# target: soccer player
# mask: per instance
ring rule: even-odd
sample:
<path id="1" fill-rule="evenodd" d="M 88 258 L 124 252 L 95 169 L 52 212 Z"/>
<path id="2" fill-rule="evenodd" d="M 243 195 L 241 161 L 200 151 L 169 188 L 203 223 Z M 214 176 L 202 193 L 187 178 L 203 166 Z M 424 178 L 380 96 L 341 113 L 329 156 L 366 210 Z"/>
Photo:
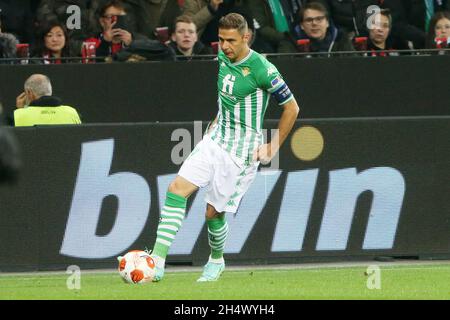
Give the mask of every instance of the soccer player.
<path id="1" fill-rule="evenodd" d="M 247 22 L 240 14 L 232 13 L 221 18 L 219 22 L 219 39 L 220 51 L 218 55 L 219 70 L 218 83 L 218 113 L 202 140 L 194 149 L 182 165 L 177 176 L 169 186 L 164 206 L 161 211 L 160 220 L 157 230 L 157 237 L 152 252 L 156 265 L 156 275 L 153 281 L 160 281 L 164 274 L 165 259 L 185 216 L 187 198 L 199 188 L 206 188 L 206 219 L 211 250 L 210 256 L 202 274 L 198 281 L 214 281 L 219 278 L 225 267 L 223 255 L 228 229 L 225 212 L 235 213 L 243 196 L 256 176 L 259 163 L 269 163 L 291 130 L 297 118 L 299 109 L 295 99 L 277 69 L 263 56 L 249 48 L 249 36 Z M 264 144 L 262 129 L 264 115 L 271 95 L 283 109 L 279 124 L 277 134 L 272 138 L 270 143 Z"/>

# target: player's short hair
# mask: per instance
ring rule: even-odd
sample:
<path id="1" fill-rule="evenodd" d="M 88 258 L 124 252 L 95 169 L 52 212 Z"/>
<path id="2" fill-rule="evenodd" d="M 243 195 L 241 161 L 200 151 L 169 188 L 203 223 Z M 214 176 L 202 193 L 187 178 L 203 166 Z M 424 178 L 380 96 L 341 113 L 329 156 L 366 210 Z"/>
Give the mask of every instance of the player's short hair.
<path id="1" fill-rule="evenodd" d="M 240 34 L 242 35 L 247 32 L 248 32 L 248 25 L 246 20 L 241 14 L 235 13 L 231 13 L 222 17 L 219 21 L 218 29 L 237 29 Z"/>

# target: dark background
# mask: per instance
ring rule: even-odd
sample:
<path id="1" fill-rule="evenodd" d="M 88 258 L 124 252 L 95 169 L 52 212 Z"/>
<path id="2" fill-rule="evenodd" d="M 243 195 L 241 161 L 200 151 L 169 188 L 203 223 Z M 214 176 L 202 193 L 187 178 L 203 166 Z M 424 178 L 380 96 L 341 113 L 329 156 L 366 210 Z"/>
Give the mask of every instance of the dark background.
<path id="1" fill-rule="evenodd" d="M 45 73 L 51 78 L 55 95 L 63 99 L 64 103 L 77 108 L 81 114 L 85 123 L 132 122 L 165 122 L 203 120 L 208 121 L 215 117 L 217 110 L 217 61 L 191 61 L 187 62 L 165 62 L 98 64 L 38 65 L 16 66 L 0 65 L 0 93 L 6 114 L 14 110 L 16 96 L 23 91 L 23 84 L 27 77 L 34 73 Z M 450 94 L 449 83 L 450 55 L 438 56 L 408 56 L 374 59 L 365 57 L 315 58 L 285 57 L 269 57 L 283 75 L 299 103 L 302 118 L 323 118 L 450 115 Z M 282 111 L 272 100 L 265 119 L 278 119 Z"/>
<path id="2" fill-rule="evenodd" d="M 365 260 L 383 256 L 397 257 L 438 258 L 450 256 L 450 206 L 447 199 L 449 188 L 449 138 L 450 117 L 429 117 L 423 118 L 345 119 L 299 120 L 295 126 L 312 125 L 322 133 L 325 143 L 324 153 L 315 160 L 308 162 L 298 160 L 291 152 L 289 137 L 280 152 L 280 166 L 283 171 L 267 203 L 240 253 L 227 255 L 228 263 L 278 263 L 283 262 Z M 14 128 L 22 149 L 24 168 L 17 186 L 0 186 L 0 271 L 64 269 L 73 263 L 83 268 L 116 267 L 115 257 L 104 259 L 80 259 L 59 255 L 71 203 L 80 160 L 81 143 L 111 138 L 116 139 L 111 172 L 134 172 L 145 178 L 151 189 L 150 217 L 143 232 L 129 249 L 151 247 L 154 241 L 159 209 L 156 176 L 176 172 L 179 168 L 170 161 L 170 153 L 176 142 L 171 142 L 170 136 L 174 129 L 183 127 L 193 132 L 193 123 L 159 124 L 107 124 L 55 127 Z M 362 193 L 358 201 L 346 250 L 319 252 L 315 249 L 327 194 L 329 170 L 355 167 L 359 171 L 382 166 L 395 168 L 403 174 L 407 186 L 393 250 L 362 250 L 362 244 L 372 199 L 370 194 Z M 294 252 L 274 253 L 270 251 L 288 171 L 319 168 L 318 181 L 302 251 Z M 201 264 L 206 261 L 209 248 L 204 228 L 191 256 L 168 256 L 168 263 Z M 104 200 L 98 230 L 99 234 L 107 234 L 114 223 L 117 201 Z M 266 121 L 265 128 L 275 128 L 278 121 Z"/>

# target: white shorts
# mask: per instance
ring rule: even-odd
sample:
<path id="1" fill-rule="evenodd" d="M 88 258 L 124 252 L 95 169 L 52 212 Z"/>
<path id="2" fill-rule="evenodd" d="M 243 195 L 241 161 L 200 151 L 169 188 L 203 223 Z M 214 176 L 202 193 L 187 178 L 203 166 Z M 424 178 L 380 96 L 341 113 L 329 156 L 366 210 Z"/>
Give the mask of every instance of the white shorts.
<path id="1" fill-rule="evenodd" d="M 182 165 L 177 174 L 200 188 L 206 188 L 206 192 L 205 201 L 214 207 L 217 212 L 227 212 L 236 213 L 238 209 L 240 201 L 256 176 L 259 161 L 248 165 L 239 165 L 234 162 L 228 152 L 224 150 L 207 135 L 197 145 Z"/>

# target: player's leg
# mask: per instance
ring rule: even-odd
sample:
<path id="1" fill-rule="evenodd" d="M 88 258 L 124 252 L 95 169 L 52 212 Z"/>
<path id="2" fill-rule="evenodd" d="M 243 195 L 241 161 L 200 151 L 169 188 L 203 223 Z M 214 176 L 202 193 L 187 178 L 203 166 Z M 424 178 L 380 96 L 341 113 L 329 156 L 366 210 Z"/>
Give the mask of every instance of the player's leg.
<path id="1" fill-rule="evenodd" d="M 224 212 L 219 212 L 208 202 L 206 212 L 206 220 L 208 228 L 208 238 L 211 251 L 207 264 L 205 265 L 203 273 L 198 280 L 199 282 L 210 281 L 217 281 L 225 268 L 225 262 L 223 256 L 224 248 L 228 233 L 228 225 L 226 221 Z"/>
<path id="2" fill-rule="evenodd" d="M 165 204 L 161 210 L 161 219 L 157 231 L 157 236 L 151 256 L 155 258 L 157 273 L 154 281 L 159 281 L 163 277 L 165 261 L 171 245 L 175 238 L 177 232 L 180 228 L 185 215 L 187 198 L 199 188 L 207 186 L 210 179 L 209 150 L 206 142 L 203 139 L 194 149 L 190 154 L 181 167 L 176 178 L 169 186 L 166 198 Z"/>
<path id="3" fill-rule="evenodd" d="M 166 196 L 165 204 L 161 210 L 160 221 L 157 230 L 157 237 L 151 255 L 156 264 L 156 275 L 153 281 L 160 281 L 164 274 L 165 261 L 170 247 L 175 238 L 176 235 L 182 224 L 185 215 L 186 209 L 187 198 L 199 188 L 181 176 L 177 176 L 169 186 Z"/>
<path id="4" fill-rule="evenodd" d="M 206 218 L 208 227 L 209 243 L 211 250 L 211 254 L 205 267 L 202 275 L 197 281 L 216 281 L 224 270 L 225 266 L 223 255 L 225 243 L 228 236 L 228 226 L 224 212 L 236 213 L 243 197 L 252 183 L 257 173 L 258 163 L 250 164 L 246 166 L 237 166 L 232 162 L 226 161 L 227 153 L 221 153 L 224 157 L 219 165 L 215 166 L 214 175 L 211 185 L 206 195 L 207 207 Z"/>

